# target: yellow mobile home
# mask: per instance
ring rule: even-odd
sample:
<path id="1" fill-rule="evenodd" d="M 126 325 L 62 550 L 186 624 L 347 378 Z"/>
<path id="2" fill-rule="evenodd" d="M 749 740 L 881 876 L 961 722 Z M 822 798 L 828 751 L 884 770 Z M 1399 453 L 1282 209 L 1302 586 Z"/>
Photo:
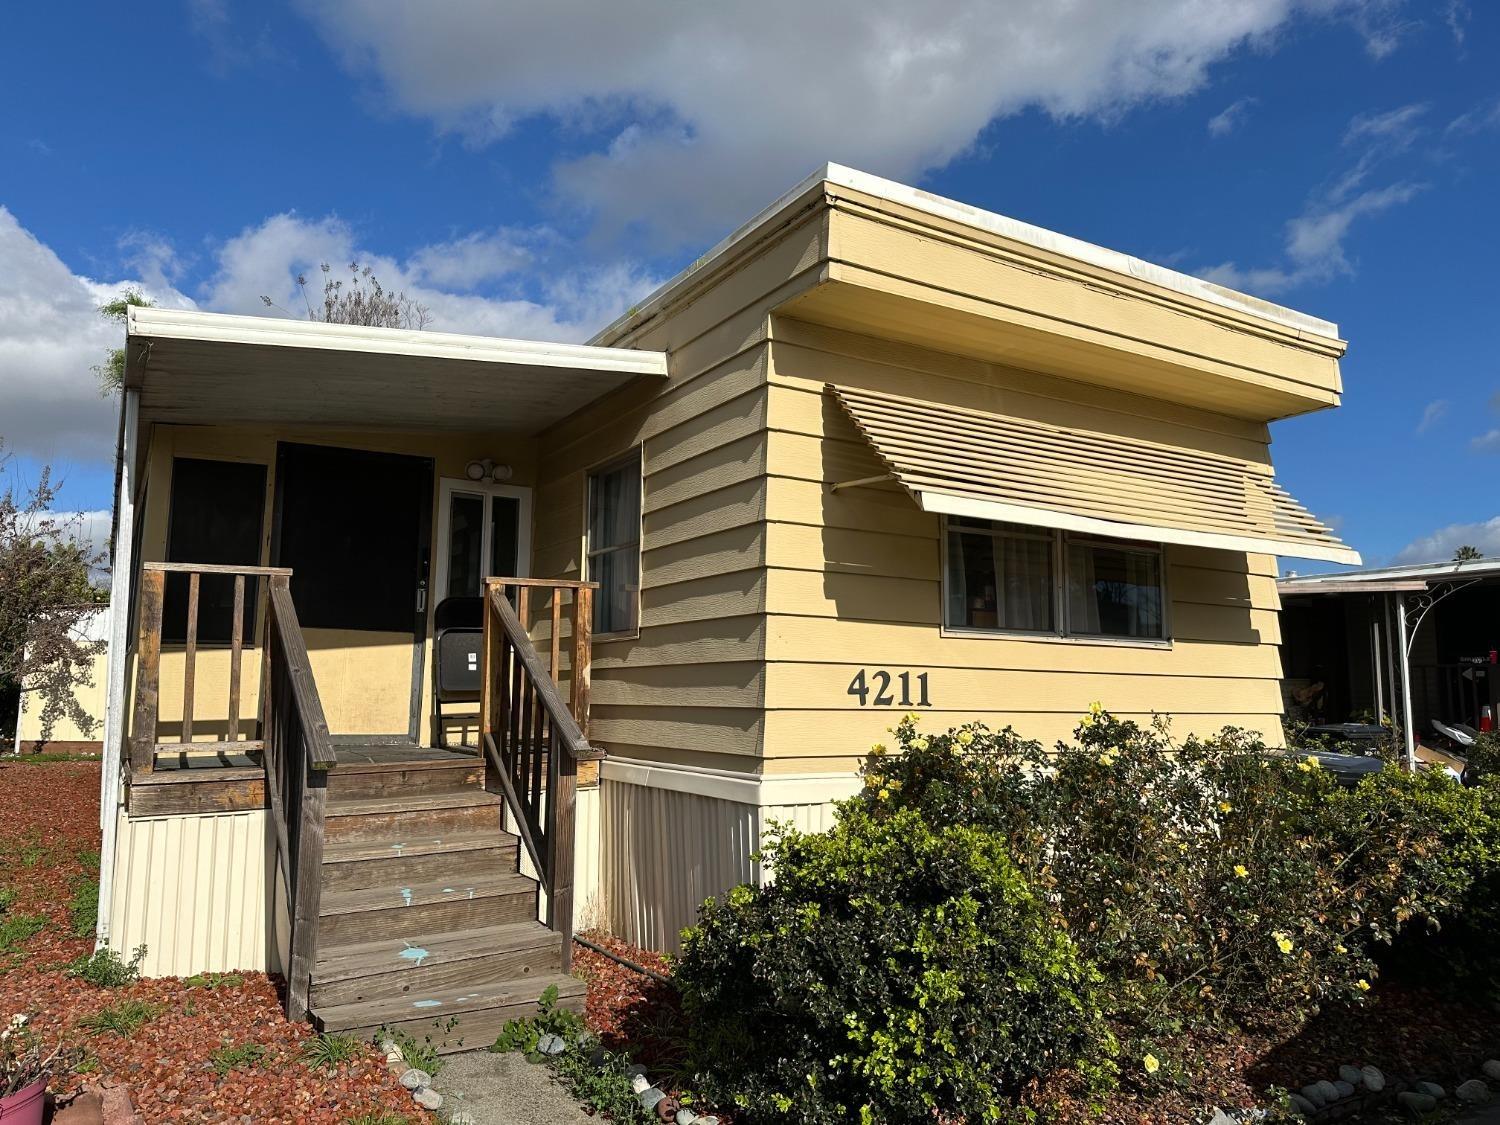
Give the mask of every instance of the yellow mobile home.
<path id="1" fill-rule="evenodd" d="M 1171 712 L 1182 732 L 1238 725 L 1281 738 L 1275 556 L 1358 559 L 1273 480 L 1267 423 L 1339 403 L 1341 342 L 1334 325 L 1104 249 L 832 165 L 787 194 L 583 347 L 147 309 L 130 310 L 114 601 L 105 774 L 106 867 L 100 931 L 118 948 L 146 943 L 152 972 L 271 967 L 287 974 L 289 1010 L 341 1029 L 456 1015 L 473 1036 L 561 980 L 574 926 L 600 926 L 639 944 L 671 949 L 703 898 L 757 874 L 749 858 L 769 818 L 820 826 L 896 713 L 917 710 L 936 727 L 976 718 L 1050 740 L 1094 699 L 1127 716 Z"/>

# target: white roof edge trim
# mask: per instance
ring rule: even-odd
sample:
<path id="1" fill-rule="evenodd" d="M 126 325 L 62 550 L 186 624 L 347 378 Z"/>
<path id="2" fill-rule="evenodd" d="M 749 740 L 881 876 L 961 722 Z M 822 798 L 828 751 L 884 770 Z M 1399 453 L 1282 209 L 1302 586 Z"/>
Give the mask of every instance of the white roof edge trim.
<path id="1" fill-rule="evenodd" d="M 1500 574 L 1500 559 L 1485 558 L 1476 560 L 1451 560 L 1432 563 L 1408 564 L 1351 572 L 1339 572 L 1285 576 L 1277 581 L 1291 586 L 1313 588 L 1325 582 L 1352 583 L 1368 582 L 1373 583 L 1402 578 L 1423 579 L 1459 578 L 1472 575 L 1483 577 Z"/>
<path id="2" fill-rule="evenodd" d="M 919 507 L 928 512 L 1040 526 L 1145 542 L 1174 544 L 1232 551 L 1321 560 L 1359 565 L 1361 558 L 1357 551 L 1346 547 L 1323 547 L 1294 540 L 1277 540 L 1109 520 L 1035 507 L 918 490 L 915 494 Z"/>
<path id="3" fill-rule="evenodd" d="M 667 376 L 667 357 L 665 352 L 402 329 L 357 326 L 290 319 L 132 306 L 127 312 L 128 337 L 400 355 L 412 357 L 589 370 L 634 375 Z"/>
<path id="4" fill-rule="evenodd" d="M 592 337 L 591 342 L 609 338 L 627 326 L 630 321 L 664 304 L 671 293 L 737 245 L 770 224 L 781 212 L 820 183 L 829 183 L 977 228 L 1068 257 L 1321 338 L 1339 340 L 1338 324 L 1107 248 L 839 164 L 829 163 L 789 190 L 613 322 Z"/>

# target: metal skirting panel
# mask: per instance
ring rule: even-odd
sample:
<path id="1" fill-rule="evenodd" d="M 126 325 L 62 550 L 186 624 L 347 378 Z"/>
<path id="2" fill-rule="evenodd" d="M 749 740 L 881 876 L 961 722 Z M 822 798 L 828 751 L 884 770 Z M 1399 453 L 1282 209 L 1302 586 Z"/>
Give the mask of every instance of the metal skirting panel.
<path id="1" fill-rule="evenodd" d="M 118 818 L 110 925 L 111 945 L 125 956 L 144 944 L 143 976 L 187 976 L 208 971 L 269 971 L 277 967 L 267 914 L 267 878 L 274 852 L 266 811 L 256 810 L 231 813 L 129 819 L 122 811 Z"/>
<path id="2" fill-rule="evenodd" d="M 748 857 L 758 847 L 759 808 L 744 803 L 605 779 L 600 786 L 604 892 L 610 932 L 637 946 L 664 952 L 680 951 L 680 930 L 695 923 L 701 901 L 755 877 L 755 866 Z"/>

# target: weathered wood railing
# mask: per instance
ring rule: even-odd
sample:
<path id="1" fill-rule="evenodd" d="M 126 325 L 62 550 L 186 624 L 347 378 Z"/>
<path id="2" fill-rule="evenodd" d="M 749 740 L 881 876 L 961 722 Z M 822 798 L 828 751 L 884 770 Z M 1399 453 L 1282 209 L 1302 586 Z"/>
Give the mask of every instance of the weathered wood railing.
<path id="1" fill-rule="evenodd" d="M 290 957 L 286 966 L 288 1019 L 299 1020 L 307 1017 L 310 982 L 316 954 L 328 771 L 338 764 L 285 574 L 270 578 L 262 697 L 263 709 L 264 761 L 281 878 L 290 917 Z"/>
<path id="2" fill-rule="evenodd" d="M 129 743 L 131 768 L 134 775 L 147 775 L 155 771 L 158 753 L 218 750 L 252 755 L 262 749 L 259 738 L 240 739 L 247 583 L 256 582 L 258 598 L 263 597 L 267 582 L 286 581 L 292 573 L 285 568 L 149 562 L 143 564 L 138 609 L 136 688 Z M 200 641 L 200 596 L 203 577 L 233 578 L 232 619 L 230 623 L 227 718 L 223 740 L 195 742 L 196 675 Z M 167 576 L 184 575 L 187 581 L 181 723 L 177 742 L 159 742 L 161 661 Z M 263 710 L 266 684 L 262 683 L 259 713 Z"/>
<path id="3" fill-rule="evenodd" d="M 287 967 L 287 1016 L 299 1020 L 306 1017 L 309 985 L 315 955 L 328 771 L 336 765 L 336 757 L 290 591 L 290 570 L 284 568 L 220 566 L 203 564 L 144 563 L 139 600 L 136 695 L 129 745 L 133 780 L 150 780 L 160 753 L 217 752 L 260 756 L 276 845 L 276 858 L 290 919 L 290 955 Z M 195 740 L 195 688 L 202 577 L 212 575 L 233 577 L 232 620 L 230 624 L 229 709 L 224 740 Z M 181 732 L 177 743 L 158 742 L 163 621 L 167 577 L 184 573 L 187 583 Z M 260 639 L 261 668 L 258 705 L 259 738 L 241 739 L 241 691 L 248 581 L 258 583 L 257 598 L 264 598 Z"/>
<path id="4" fill-rule="evenodd" d="M 570 971 L 572 935 L 576 785 L 578 763 L 603 757 L 587 741 L 592 592 L 596 585 L 589 583 L 491 577 L 486 583 L 481 708 L 482 738 L 491 777 L 505 797 L 515 825 L 547 896 L 547 926 L 563 935 L 563 972 Z M 525 623 L 530 621 L 533 591 L 550 590 L 550 666 L 544 665 Z M 558 684 L 565 617 L 570 630 L 570 705 L 564 703 Z M 570 613 L 564 614 L 563 594 L 571 593 Z"/>

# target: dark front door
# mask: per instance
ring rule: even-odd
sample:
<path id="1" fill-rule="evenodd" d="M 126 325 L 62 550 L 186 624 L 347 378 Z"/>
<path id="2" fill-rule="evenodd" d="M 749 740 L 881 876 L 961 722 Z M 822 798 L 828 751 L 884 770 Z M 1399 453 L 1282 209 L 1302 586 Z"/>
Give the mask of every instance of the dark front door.
<path id="1" fill-rule="evenodd" d="M 308 645 L 331 730 L 335 734 L 418 740 L 431 528 L 433 465 L 428 458 L 281 442 L 278 448 L 273 545 L 274 564 L 292 568 L 291 593 Z"/>

